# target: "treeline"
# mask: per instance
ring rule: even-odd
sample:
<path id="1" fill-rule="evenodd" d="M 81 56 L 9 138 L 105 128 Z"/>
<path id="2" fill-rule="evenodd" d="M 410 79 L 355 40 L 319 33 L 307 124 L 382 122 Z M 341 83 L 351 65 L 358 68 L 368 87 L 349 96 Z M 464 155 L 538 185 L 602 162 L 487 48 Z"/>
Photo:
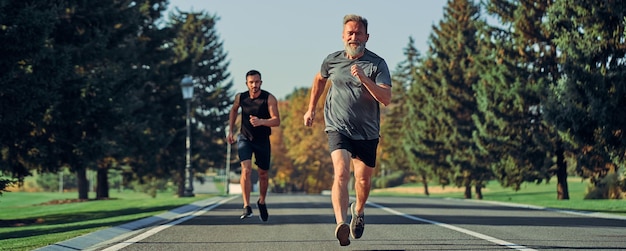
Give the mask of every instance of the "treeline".
<path id="1" fill-rule="evenodd" d="M 444 18 L 432 27 L 426 52 L 418 52 L 411 37 L 403 50 L 407 60 L 397 65 L 393 73 L 393 103 L 384 109 L 375 187 L 384 187 L 409 182 L 422 182 L 428 195 L 428 183 L 465 188 L 465 198 L 482 198 L 481 190 L 491 180 L 516 190 L 527 182 L 537 183 L 555 180 L 557 199 L 568 199 L 567 176 L 574 174 L 590 181 L 589 198 L 621 198 L 626 188 L 623 171 L 626 148 L 626 92 L 624 58 L 626 51 L 626 4 L 621 1 L 572 0 L 450 0 L 444 10 Z M 108 198 L 108 175 L 113 168 L 123 176 L 122 183 L 136 182 L 146 184 L 170 181 L 177 186 L 177 194 L 183 196 L 185 171 L 185 106 L 180 87 L 181 78 L 188 74 L 193 77 L 195 90 L 191 115 L 191 161 L 194 172 L 201 173 L 210 167 L 224 167 L 226 153 L 224 130 L 233 96 L 226 55 L 214 26 L 219 17 L 203 12 L 191 13 L 178 10 L 164 18 L 167 0 L 122 1 L 0 0 L 0 191 L 34 173 L 56 173 L 67 168 L 75 175 L 79 199 L 87 199 L 88 188 L 86 170 L 97 171 L 96 192 L 98 198 Z M 301 192 L 316 193 L 331 188 L 332 170 L 323 122 L 319 121 L 311 128 L 303 126 L 302 118 L 308 103 L 308 88 L 296 90 L 279 104 L 283 123 L 272 134 L 272 188 L 274 192 Z M 231 167 L 238 169 L 238 161 L 232 158 Z M 321 103 L 316 113 L 323 114 Z"/>
<path id="2" fill-rule="evenodd" d="M 567 176 L 573 174 L 589 180 L 592 185 L 586 198 L 622 198 L 626 185 L 624 178 L 624 160 L 626 152 L 626 57 L 626 1 L 568 0 L 493 0 L 476 2 L 467 0 L 449 0 L 442 20 L 432 27 L 428 50 L 424 54 L 416 49 L 412 37 L 403 52 L 407 59 L 398 65 L 393 73 L 393 104 L 385 108 L 377 172 L 388 180 L 375 179 L 374 186 L 386 186 L 393 182 L 422 181 L 428 194 L 427 182 L 465 188 L 465 198 L 482 198 L 481 190 L 490 181 L 497 181 L 503 186 L 518 190 L 524 182 L 539 183 L 556 179 L 556 199 L 569 199 Z M 280 106 L 283 122 L 274 137 L 284 153 L 274 153 L 274 165 L 279 167 L 274 179 L 280 189 L 292 188 L 309 192 L 318 192 L 331 187 L 332 168 L 321 123 L 310 129 L 302 126 L 302 117 L 308 103 L 308 90 L 297 90 Z"/>
<path id="3" fill-rule="evenodd" d="M 213 150 L 223 145 L 224 127 L 232 97 L 226 54 L 214 26 L 219 17 L 203 12 L 192 13 L 175 10 L 167 19 L 163 16 L 169 2 L 159 0 L 85 1 L 38 0 L 13 1 L 0 0 L 0 119 L 0 192 L 11 184 L 24 182 L 24 178 L 35 173 L 56 173 L 67 168 L 76 175 L 79 199 L 87 199 L 89 188 L 85 170 L 97 171 L 96 198 L 108 198 L 108 174 L 111 169 L 121 171 L 125 183 L 134 182 L 149 184 L 157 180 L 172 180 L 177 186 L 177 193 L 182 196 L 184 188 L 185 138 L 185 102 L 182 98 L 180 84 L 184 75 L 192 75 L 195 92 L 192 101 L 192 122 L 191 129 L 194 170 L 199 172 L 224 160 L 224 154 Z"/>

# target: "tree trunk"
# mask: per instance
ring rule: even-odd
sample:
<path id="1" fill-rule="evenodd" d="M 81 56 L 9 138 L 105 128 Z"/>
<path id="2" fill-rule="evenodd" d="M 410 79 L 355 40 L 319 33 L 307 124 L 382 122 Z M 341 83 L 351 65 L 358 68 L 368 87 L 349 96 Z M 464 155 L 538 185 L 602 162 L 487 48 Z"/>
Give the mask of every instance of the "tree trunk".
<path id="1" fill-rule="evenodd" d="M 422 180 L 424 188 L 424 193 L 427 197 L 428 196 L 430 195 L 428 186 L 428 182 L 427 178 L 425 174 L 422 174 Z"/>
<path id="2" fill-rule="evenodd" d="M 96 196 L 96 199 L 108 199 L 109 197 L 109 193 L 108 172 L 108 168 L 99 168 L 97 172 Z"/>
<path id="3" fill-rule="evenodd" d="M 84 200 L 88 200 L 89 182 L 86 176 L 86 170 L 85 168 L 81 168 L 76 170 L 77 185 L 78 193 L 78 199 Z"/>
<path id="4" fill-rule="evenodd" d="M 557 158 L 556 164 L 557 166 L 556 177 L 557 175 L 557 200 L 569 200 L 569 196 L 567 178 L 567 167 L 566 163 L 564 159 L 564 150 L 562 146 L 562 141 L 558 140 L 555 153 Z"/>
<path id="5" fill-rule="evenodd" d="M 471 187 L 470 185 L 466 185 L 465 188 L 464 198 L 467 199 L 471 199 L 472 197 Z"/>
<path id="6" fill-rule="evenodd" d="M 481 200 L 483 199 L 482 190 L 482 186 L 480 185 L 476 185 L 475 188 L 476 195 L 476 199 Z"/>

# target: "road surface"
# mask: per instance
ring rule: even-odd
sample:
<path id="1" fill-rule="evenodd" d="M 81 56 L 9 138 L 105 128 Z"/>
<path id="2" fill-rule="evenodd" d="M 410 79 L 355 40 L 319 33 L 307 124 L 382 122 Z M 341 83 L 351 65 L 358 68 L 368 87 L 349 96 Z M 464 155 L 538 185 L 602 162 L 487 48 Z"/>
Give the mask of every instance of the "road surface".
<path id="1" fill-rule="evenodd" d="M 169 251 L 182 250 L 381 250 L 626 250 L 626 217 L 614 216 L 594 217 L 580 213 L 573 213 L 523 206 L 517 206 L 469 200 L 384 197 L 371 197 L 366 207 L 365 218 L 366 226 L 363 238 L 351 241 L 351 246 L 340 247 L 334 235 L 335 226 L 329 195 L 291 195 L 269 194 L 267 200 L 270 217 L 268 222 L 259 221 L 257 207 L 253 205 L 254 217 L 241 220 L 241 196 L 218 197 L 172 220 L 155 226 L 145 227 L 120 235 L 111 237 L 86 249 L 111 251 L 122 250 L 165 250 Z M 67 245 L 48 246 L 42 250 L 78 250 Z M 256 201 L 254 194 L 250 200 Z"/>

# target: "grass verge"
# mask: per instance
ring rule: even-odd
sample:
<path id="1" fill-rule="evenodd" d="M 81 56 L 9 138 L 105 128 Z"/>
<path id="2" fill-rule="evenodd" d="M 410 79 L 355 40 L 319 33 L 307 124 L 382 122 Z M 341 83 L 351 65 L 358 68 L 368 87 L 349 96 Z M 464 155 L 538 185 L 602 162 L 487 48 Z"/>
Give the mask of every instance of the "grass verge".
<path id="1" fill-rule="evenodd" d="M 537 184 L 531 184 L 525 183 L 519 191 L 515 191 L 510 188 L 503 188 L 496 182 L 489 183 L 486 188 L 483 188 L 483 200 L 504 202 L 531 205 L 556 209 L 608 213 L 626 216 L 626 200 L 604 200 L 600 199 L 592 200 L 584 199 L 588 184 L 579 178 L 571 177 L 568 181 L 570 200 L 557 200 L 556 182 Z M 371 196 L 411 196 L 426 197 L 422 183 L 412 183 L 392 188 L 372 190 Z M 429 185 L 430 197 L 437 198 L 464 198 L 464 190 L 453 187 L 443 187 L 435 185 Z M 475 196 L 474 189 L 472 195 Z"/>
<path id="2" fill-rule="evenodd" d="M 211 197 L 212 195 L 198 194 L 194 197 L 186 198 L 178 198 L 169 193 L 158 194 L 154 199 L 145 193 L 127 192 L 112 192 L 109 200 L 97 200 L 77 201 L 71 197 L 76 197 L 76 193 L 38 193 L 12 192 L 4 193 L 0 198 L 0 250 L 32 250 L 102 229 L 108 228 L 162 213 L 167 211 L 193 202 Z M 90 194 L 91 199 L 96 195 Z"/>

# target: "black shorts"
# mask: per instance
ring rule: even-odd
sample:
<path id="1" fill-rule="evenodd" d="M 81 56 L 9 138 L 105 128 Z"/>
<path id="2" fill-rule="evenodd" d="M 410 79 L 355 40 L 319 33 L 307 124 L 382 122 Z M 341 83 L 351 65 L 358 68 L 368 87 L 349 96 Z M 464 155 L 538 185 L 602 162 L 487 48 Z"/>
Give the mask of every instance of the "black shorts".
<path id="1" fill-rule="evenodd" d="M 368 167 L 375 167 L 376 161 L 376 152 L 379 139 L 365 140 L 355 140 L 351 139 L 344 135 L 338 132 L 334 131 L 328 131 L 327 133 L 328 137 L 329 149 L 331 153 L 335 150 L 340 149 L 344 149 L 351 153 L 351 158 L 357 158 L 364 162 Z"/>
<path id="2" fill-rule="evenodd" d="M 240 134 L 238 138 L 238 145 L 237 143 L 238 151 L 239 161 L 251 160 L 253 153 L 256 160 L 255 163 L 260 169 L 265 170 L 269 170 L 270 165 L 270 161 L 271 149 L 269 138 L 260 140 L 256 139 L 252 141 L 249 140 L 244 136 Z"/>

